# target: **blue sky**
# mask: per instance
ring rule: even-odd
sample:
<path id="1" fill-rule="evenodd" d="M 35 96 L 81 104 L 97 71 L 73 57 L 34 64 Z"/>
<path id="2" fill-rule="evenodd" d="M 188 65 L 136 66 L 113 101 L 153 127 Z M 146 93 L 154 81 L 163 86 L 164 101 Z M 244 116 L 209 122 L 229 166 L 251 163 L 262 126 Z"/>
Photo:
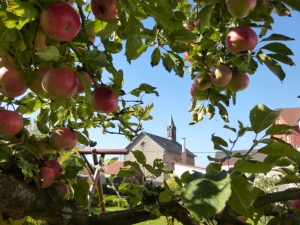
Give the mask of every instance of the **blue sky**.
<path id="1" fill-rule="evenodd" d="M 299 80 L 299 69 L 300 59 L 298 51 L 300 50 L 300 35 L 299 28 L 300 14 L 296 11 L 292 11 L 292 17 L 279 17 L 275 16 L 275 23 L 272 30 L 268 32 L 267 37 L 272 33 L 277 33 L 286 35 L 295 39 L 295 41 L 288 41 L 284 43 L 295 53 L 292 58 L 297 66 L 282 65 L 287 77 L 282 83 L 265 65 L 259 65 L 258 69 L 254 75 L 250 75 L 250 84 L 248 88 L 241 92 L 237 93 L 237 103 L 235 106 L 231 104 L 227 109 L 229 113 L 229 123 L 225 123 L 217 113 L 211 121 L 206 118 L 195 126 L 188 125 L 192 118 L 188 110 L 191 97 L 189 93 L 189 88 L 192 82 L 187 69 L 183 78 L 176 76 L 174 72 L 168 73 L 161 64 L 153 68 L 151 67 L 150 62 L 151 49 L 129 65 L 123 53 L 114 55 L 114 64 L 117 69 L 123 69 L 125 82 L 124 87 L 125 92 L 128 92 L 142 83 L 147 83 L 157 88 L 160 96 L 150 95 L 145 95 L 143 99 L 145 104 L 154 103 L 154 108 L 152 111 L 153 120 L 149 121 L 143 123 L 144 131 L 164 137 L 167 137 L 167 127 L 171 112 L 177 129 L 177 141 L 181 143 L 182 138 L 186 138 L 186 147 L 197 155 L 196 162 L 196 166 L 206 166 L 209 162 L 206 155 L 214 156 L 215 151 L 212 143 L 210 139 L 212 134 L 223 137 L 226 140 L 230 139 L 233 140 L 236 136 L 230 131 L 222 127 L 226 124 L 237 129 L 239 119 L 245 126 L 250 125 L 249 118 L 249 112 L 256 104 L 261 103 L 272 109 L 279 108 L 300 107 L 300 99 L 296 97 L 300 95 Z M 129 143 L 125 136 L 107 134 L 103 135 L 101 129 L 92 129 L 90 132 L 90 138 L 98 142 L 96 148 L 125 148 Z M 244 150 L 250 147 L 255 134 L 249 132 L 235 146 L 234 150 Z M 104 72 L 104 77 L 110 75 Z M 258 33 L 260 29 L 253 29 Z"/>

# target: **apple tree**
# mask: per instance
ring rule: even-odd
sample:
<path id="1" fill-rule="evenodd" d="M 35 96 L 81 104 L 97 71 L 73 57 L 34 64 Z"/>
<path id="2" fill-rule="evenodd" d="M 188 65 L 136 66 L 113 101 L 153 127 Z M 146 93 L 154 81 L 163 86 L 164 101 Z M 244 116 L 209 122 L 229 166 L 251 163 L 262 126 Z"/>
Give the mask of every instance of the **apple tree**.
<path id="1" fill-rule="evenodd" d="M 114 68 L 114 54 L 125 53 L 128 63 L 139 58 L 145 52 L 151 52 L 150 67 L 161 65 L 169 72 L 181 78 L 188 69 L 192 84 L 190 88 L 192 125 L 198 123 L 206 116 L 213 118 L 217 110 L 224 121 L 228 121 L 227 109 L 231 100 L 235 104 L 236 95 L 250 84 L 249 74 L 255 74 L 259 64 L 267 66 L 281 81 L 285 78 L 284 65 L 295 66 L 291 56 L 293 52 L 283 43 L 294 39 L 279 33 L 268 34 L 274 21 L 273 15 L 289 16 L 300 11 L 300 2 L 293 0 L 192 0 L 92 0 L 87 2 L 80 0 L 59 1 L 55 0 L 8 0 L 0 2 L 0 103 L 0 224 L 33 224 L 32 219 L 50 224 L 133 224 L 165 216 L 172 225 L 175 219 L 184 224 L 245 224 L 246 220 L 259 225 L 262 218 L 270 218 L 267 224 L 299 224 L 298 208 L 289 200 L 300 199 L 300 189 L 294 188 L 279 192 L 266 193 L 263 188 L 255 185 L 255 178 L 276 169 L 281 172 L 280 178 L 274 185 L 299 183 L 299 152 L 279 139 L 269 137 L 291 133 L 289 125 L 273 125 L 281 113 L 261 104 L 254 107 L 250 113 L 251 126 L 245 127 L 241 121 L 238 128 L 223 126 L 235 133 L 236 139 L 229 143 L 219 136 L 211 135 L 215 149 L 227 153 L 224 159 L 208 158 L 213 162 L 206 167 L 206 174 L 186 172 L 179 178 L 172 171 L 164 169 L 162 159 L 156 159 L 152 165 L 148 165 L 142 151 L 134 151 L 136 161 L 123 163 L 131 168 L 121 169 L 117 176 L 126 179 L 118 188 L 114 187 L 117 196 L 126 195 L 126 210 L 99 214 L 91 214 L 85 210 L 89 193 L 89 184 L 76 175 L 86 166 L 84 161 L 76 156 L 78 145 L 94 147 L 97 140 L 89 139 L 89 130 L 96 127 L 104 133 L 114 133 L 124 135 L 130 140 L 134 139 L 142 129 L 142 122 L 153 119 L 150 113 L 153 107 L 151 103 L 145 105 L 142 98 L 144 94 L 159 94 L 151 84 L 143 83 L 131 90 L 123 90 L 125 71 Z M 232 153 L 232 148 L 246 132 L 254 132 L 255 138 L 246 155 Z M 153 178 L 167 172 L 171 177 L 160 187 L 148 183 L 144 170 L 148 171 Z M 266 155 L 264 162 L 253 160 L 250 152 L 259 144 L 265 145 L 257 151 Z M 43 136 L 28 131 L 31 115 L 38 115 L 35 122 L 38 130 Z M 221 169 L 223 164 L 232 157 L 238 158 L 235 166 L 227 171 Z M 143 182 L 138 184 L 129 179 L 137 173 L 144 175 Z M 256 33 L 253 28 L 260 29 L 260 34 Z"/>

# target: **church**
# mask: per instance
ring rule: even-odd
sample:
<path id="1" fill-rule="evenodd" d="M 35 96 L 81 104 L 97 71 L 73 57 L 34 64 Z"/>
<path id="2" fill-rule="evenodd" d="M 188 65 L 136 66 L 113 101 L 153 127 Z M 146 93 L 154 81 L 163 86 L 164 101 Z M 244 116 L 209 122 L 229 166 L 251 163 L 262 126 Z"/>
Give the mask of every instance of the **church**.
<path id="1" fill-rule="evenodd" d="M 170 169 L 174 170 L 174 166 L 176 162 L 181 164 L 195 166 L 195 155 L 185 147 L 185 139 L 182 139 L 182 144 L 178 143 L 176 139 L 176 127 L 171 114 L 169 123 L 167 127 L 167 137 L 162 137 L 152 134 L 146 132 L 142 132 L 135 138 L 133 142 L 129 144 L 126 148 L 129 152 L 129 154 L 125 156 L 125 161 L 136 161 L 131 151 L 138 150 L 143 152 L 147 160 L 147 164 L 152 165 L 156 158 L 164 160 L 164 169 Z M 169 177 L 165 174 L 163 174 L 154 181 L 158 183 L 161 183 Z"/>

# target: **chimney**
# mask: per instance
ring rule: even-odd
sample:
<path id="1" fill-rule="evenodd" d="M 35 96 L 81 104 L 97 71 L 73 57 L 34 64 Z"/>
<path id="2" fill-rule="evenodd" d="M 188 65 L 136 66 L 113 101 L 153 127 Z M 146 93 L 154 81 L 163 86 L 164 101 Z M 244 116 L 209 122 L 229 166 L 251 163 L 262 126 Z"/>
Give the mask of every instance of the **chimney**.
<path id="1" fill-rule="evenodd" d="M 186 147 L 185 142 L 185 138 L 182 138 L 182 146 L 181 159 L 181 163 L 186 164 L 187 164 L 187 157 L 186 149 L 185 145 Z"/>

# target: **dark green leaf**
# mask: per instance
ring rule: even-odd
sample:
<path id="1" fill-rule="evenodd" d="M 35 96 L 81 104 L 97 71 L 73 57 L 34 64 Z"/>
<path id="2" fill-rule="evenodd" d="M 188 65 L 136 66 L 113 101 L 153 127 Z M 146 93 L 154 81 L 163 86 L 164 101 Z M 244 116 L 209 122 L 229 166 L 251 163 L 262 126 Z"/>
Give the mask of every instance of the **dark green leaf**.
<path id="1" fill-rule="evenodd" d="M 201 22 L 200 23 L 200 27 L 199 32 L 201 33 L 203 32 L 205 28 L 210 26 L 211 14 L 212 14 L 213 6 L 211 5 L 207 6 L 206 6 L 202 8 L 198 14 L 198 18 L 199 18 Z"/>
<path id="2" fill-rule="evenodd" d="M 239 159 L 241 160 L 236 161 L 235 165 L 234 163 L 234 168 L 236 171 L 248 173 L 265 173 L 269 172 L 272 168 L 272 165 L 260 162 L 261 161 L 251 160 Z"/>
<path id="3" fill-rule="evenodd" d="M 228 126 L 229 125 L 224 125 L 223 129 L 224 128 L 228 129 L 234 132 L 235 133 L 236 133 L 236 129 Z"/>
<path id="4" fill-rule="evenodd" d="M 126 55 L 128 61 L 132 60 L 135 56 L 138 50 L 142 45 L 143 44 L 141 39 L 140 36 L 140 27 L 142 27 L 142 25 L 140 21 L 135 18 L 135 17 L 130 15 L 128 21 L 128 23 L 126 29 L 127 36 L 126 47 L 125 55 Z"/>
<path id="5" fill-rule="evenodd" d="M 293 55 L 293 52 L 285 45 L 281 43 L 270 43 L 264 46 L 260 48 L 262 49 L 266 49 L 270 51 L 274 52 L 278 54 L 285 55 Z"/>
<path id="6" fill-rule="evenodd" d="M 121 168 L 117 175 L 117 177 L 124 177 L 122 178 L 127 177 L 131 177 L 135 175 L 135 173 L 136 175 L 135 170 L 128 168 Z"/>
<path id="7" fill-rule="evenodd" d="M 157 95 L 158 96 L 159 96 L 157 91 L 155 91 L 156 88 L 151 86 L 151 85 L 145 83 L 141 83 L 139 87 L 129 92 L 133 95 L 138 96 L 140 95 L 140 93 L 144 92 L 148 94 L 152 94 L 153 93 Z"/>
<path id="8" fill-rule="evenodd" d="M 275 74 L 281 81 L 284 80 L 285 76 L 285 72 L 284 72 L 279 64 L 269 56 L 265 54 L 260 51 L 258 54 L 258 58 Z"/>
<path id="9" fill-rule="evenodd" d="M 81 56 L 80 59 L 83 63 L 86 63 L 93 66 L 99 67 L 103 67 L 111 65 L 106 61 L 106 56 L 104 52 L 96 50 L 91 50 L 89 51 L 83 51 Z"/>
<path id="10" fill-rule="evenodd" d="M 178 76 L 183 77 L 184 72 L 183 67 L 184 67 L 184 63 L 181 57 L 179 57 L 176 53 L 169 51 L 168 52 L 168 56 L 169 54 L 171 61 L 172 59 L 173 69 Z"/>
<path id="11" fill-rule="evenodd" d="M 75 132 L 77 137 L 78 141 L 79 142 L 84 145 L 87 146 L 89 145 L 89 141 L 87 137 L 80 132 L 77 131 Z"/>
<path id="12" fill-rule="evenodd" d="M 291 38 L 284 35 L 278 34 L 271 34 L 270 36 L 261 40 L 262 41 L 278 41 L 276 40 L 281 41 L 285 41 L 296 40 L 293 38 Z"/>
<path id="13" fill-rule="evenodd" d="M 162 53 L 162 59 L 163 65 L 168 72 L 170 73 L 173 67 L 173 65 L 171 57 L 168 55 L 170 54 Z"/>
<path id="14" fill-rule="evenodd" d="M 49 127 L 44 123 L 40 121 L 37 121 L 37 127 L 39 131 L 43 134 L 48 134 L 50 131 Z"/>
<path id="15" fill-rule="evenodd" d="M 74 198 L 78 204 L 83 205 L 81 206 L 86 207 L 88 203 L 88 200 L 89 186 L 88 182 L 80 178 L 78 178 L 77 181 L 77 183 L 72 184 L 72 186 L 74 190 Z"/>
<path id="16" fill-rule="evenodd" d="M 286 135 L 292 134 L 291 130 L 293 127 L 286 124 L 275 124 L 273 125 L 266 130 L 266 135 L 273 135 L 288 134 Z"/>
<path id="17" fill-rule="evenodd" d="M 222 169 L 222 165 L 218 163 L 210 163 L 206 168 L 206 173 L 209 174 L 216 174 L 220 173 Z"/>
<path id="18" fill-rule="evenodd" d="M 197 35 L 190 31 L 184 28 L 183 29 L 175 31 L 171 33 L 170 34 L 171 37 L 175 40 L 179 40 L 183 42 L 186 42 L 191 41 L 197 38 Z"/>
<path id="19" fill-rule="evenodd" d="M 300 152 L 291 146 L 287 144 L 278 142 L 273 142 L 258 150 L 259 153 L 262 153 L 271 156 L 284 156 L 300 158 Z"/>
<path id="20" fill-rule="evenodd" d="M 230 207 L 236 212 L 241 215 L 244 215 L 251 218 L 252 217 L 254 213 L 254 209 L 253 204 L 257 196 L 256 195 L 256 191 L 253 185 L 245 178 L 241 176 L 232 176 L 231 179 L 231 187 L 232 193 L 230 197 L 228 202 Z"/>
<path id="21" fill-rule="evenodd" d="M 136 170 L 141 171 L 140 165 L 136 162 L 126 161 L 125 161 L 123 165 L 126 167 L 126 166 L 130 166 L 134 168 Z"/>
<path id="22" fill-rule="evenodd" d="M 266 106 L 262 104 L 257 104 L 250 112 L 250 118 L 251 126 L 254 132 L 257 134 L 264 130 L 273 124 L 280 115 L 281 111 L 274 111 L 270 109 Z"/>
<path id="23" fill-rule="evenodd" d="M 221 117 L 225 122 L 229 122 L 228 115 L 228 113 L 225 107 L 220 103 L 218 103 L 219 113 Z"/>
<path id="24" fill-rule="evenodd" d="M 296 10 L 300 12 L 300 2 L 296 0 L 280 0 L 283 2 L 291 7 L 291 8 Z"/>
<path id="25" fill-rule="evenodd" d="M 160 49 L 159 48 L 155 48 L 151 55 L 151 59 L 150 63 L 152 67 L 153 67 L 159 64 L 161 56 L 160 51 Z"/>
<path id="26" fill-rule="evenodd" d="M 230 181 L 229 175 L 224 170 L 218 174 L 212 175 L 207 175 L 203 178 L 196 179 L 185 186 L 186 190 L 183 196 L 184 201 L 184 205 L 196 215 L 200 218 L 208 218 L 213 216 L 223 210 L 231 194 Z"/>
<path id="27" fill-rule="evenodd" d="M 212 133 L 211 141 L 215 144 L 222 145 L 220 146 L 228 147 L 228 143 L 223 139 L 220 137 L 216 136 L 213 134 Z"/>
<path id="28" fill-rule="evenodd" d="M 277 54 L 268 54 L 268 56 L 275 60 L 276 60 L 291 66 L 294 66 L 295 64 L 291 58 L 285 55 Z"/>
<path id="29" fill-rule="evenodd" d="M 147 161 L 145 156 L 143 152 L 139 150 L 134 150 L 136 151 L 132 151 L 132 152 L 138 163 L 143 164 L 141 165 L 145 165 Z"/>

